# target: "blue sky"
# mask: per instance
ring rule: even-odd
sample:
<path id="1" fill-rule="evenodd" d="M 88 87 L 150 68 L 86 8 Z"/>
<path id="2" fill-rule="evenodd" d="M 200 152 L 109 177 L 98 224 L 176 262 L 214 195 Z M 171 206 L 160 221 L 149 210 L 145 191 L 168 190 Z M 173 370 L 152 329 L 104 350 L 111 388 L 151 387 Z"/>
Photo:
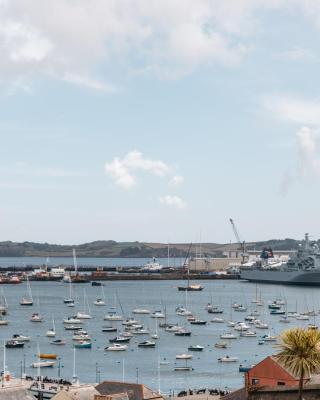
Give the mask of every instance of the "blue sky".
<path id="1" fill-rule="evenodd" d="M 243 238 L 247 241 L 289 237 L 301 238 L 306 230 L 317 239 L 320 235 L 319 207 L 320 149 L 319 47 L 320 29 L 320 4 L 311 0 L 273 0 L 266 2 L 254 0 L 197 0 L 127 0 L 90 2 L 65 0 L 36 2 L 0 1 L 0 82 L 1 86 L 0 109 L 0 240 L 78 243 L 101 239 L 177 242 L 200 240 L 214 242 L 235 240 L 228 220 L 231 216 L 236 222 Z"/>

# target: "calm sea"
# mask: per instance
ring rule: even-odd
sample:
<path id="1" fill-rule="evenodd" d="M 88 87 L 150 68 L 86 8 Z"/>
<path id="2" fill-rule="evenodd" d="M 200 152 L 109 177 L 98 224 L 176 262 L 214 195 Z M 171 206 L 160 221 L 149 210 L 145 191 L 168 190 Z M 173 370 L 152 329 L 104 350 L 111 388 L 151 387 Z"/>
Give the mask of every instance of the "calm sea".
<path id="1" fill-rule="evenodd" d="M 49 266 L 68 265 L 73 265 L 73 257 L 4 257 L 0 257 L 0 266 L 4 267 L 9 266 L 25 266 L 32 265 L 39 266 L 45 264 Z M 77 257 L 77 262 L 78 266 L 111 266 L 128 266 L 126 267 L 142 266 L 151 261 L 151 258 L 98 258 L 92 257 L 88 258 L 84 257 Z M 169 266 L 180 266 L 184 263 L 184 258 L 169 258 Z M 164 266 L 168 265 L 168 258 L 158 258 L 157 262 Z"/>
<path id="2" fill-rule="evenodd" d="M 289 311 L 297 309 L 301 312 L 314 309 L 319 310 L 319 289 L 266 285 L 260 285 L 258 289 L 267 306 L 258 307 L 261 319 L 270 324 L 270 331 L 257 331 L 258 337 L 231 340 L 227 349 L 215 349 L 214 344 L 220 340 L 220 334 L 230 330 L 225 323 L 209 323 L 214 316 L 206 312 L 205 307 L 208 302 L 213 302 L 224 310 L 222 317 L 226 319 L 243 320 L 245 315 L 256 308 L 252 301 L 255 297 L 256 285 L 238 281 L 203 281 L 204 290 L 200 292 L 186 293 L 177 291 L 177 286 L 181 281 L 122 281 L 118 282 L 106 282 L 104 288 L 107 307 L 98 307 L 93 305 L 94 300 L 102 295 L 102 288 L 84 284 L 74 285 L 78 302 L 76 308 L 69 308 L 62 301 L 67 294 L 69 285 L 59 282 L 31 282 L 32 291 L 35 301 L 34 307 L 21 307 L 18 302 L 26 292 L 26 284 L 2 286 L 9 305 L 8 326 L 0 327 L 0 338 L 3 342 L 15 333 L 30 335 L 33 340 L 22 349 L 7 349 L 7 362 L 9 370 L 19 377 L 24 357 L 28 374 L 37 374 L 29 366 L 34 362 L 38 344 L 41 352 L 56 353 L 61 357 L 61 375 L 71 380 L 73 361 L 73 350 L 70 330 L 65 332 L 62 319 L 84 309 L 84 288 L 93 318 L 84 322 L 84 327 L 93 338 L 93 349 L 76 349 L 76 372 L 82 382 L 96 382 L 96 369 L 100 370 L 100 379 L 123 380 L 142 382 L 157 390 L 159 382 L 162 390 L 168 393 L 172 390 L 207 387 L 234 388 L 242 386 L 243 376 L 238 372 L 239 364 L 252 365 L 275 351 L 273 344 L 258 345 L 259 337 L 267 333 L 277 334 L 291 326 L 305 326 L 309 323 L 319 323 L 319 317 L 310 317 L 310 321 L 302 321 L 292 320 L 291 324 L 279 324 L 280 317 L 269 314 L 267 302 L 279 297 L 286 299 Z M 158 328 L 159 338 L 155 349 L 143 349 L 137 347 L 137 343 L 151 338 L 139 335 L 133 338 L 126 352 L 104 352 L 104 348 L 115 334 L 101 332 L 102 326 L 110 324 L 102 318 L 112 306 L 116 306 L 118 312 L 130 317 L 135 306 L 152 310 L 166 309 L 168 322 L 176 323 L 192 330 L 192 337 L 179 337 Z M 174 367 L 185 363 L 175 359 L 176 355 L 188 352 L 187 347 L 192 344 L 199 344 L 206 348 L 200 353 L 193 353 L 193 358 L 188 364 L 195 369 L 190 372 L 175 372 Z M 207 326 L 194 326 L 189 324 L 184 317 L 177 316 L 174 309 L 181 304 L 186 305 L 197 317 L 208 321 Z M 68 343 L 64 346 L 55 346 L 50 344 L 50 339 L 44 335 L 51 326 L 54 317 L 58 338 L 65 338 Z M 147 315 L 135 315 L 151 332 L 157 332 L 156 320 Z M 235 312 L 231 316 L 231 303 L 236 301 L 248 307 L 247 313 Z M 225 355 L 240 357 L 238 363 L 219 363 L 218 358 Z M 46 320 L 42 323 L 31 323 L 30 318 L 33 312 L 40 312 Z M 42 370 L 44 375 L 56 377 L 58 373 L 58 368 Z M 171 363 L 160 366 L 160 380 L 158 372 L 158 357 Z M 114 324 L 122 329 L 121 321 Z M 0 349 L 0 359 L 4 350 Z"/>

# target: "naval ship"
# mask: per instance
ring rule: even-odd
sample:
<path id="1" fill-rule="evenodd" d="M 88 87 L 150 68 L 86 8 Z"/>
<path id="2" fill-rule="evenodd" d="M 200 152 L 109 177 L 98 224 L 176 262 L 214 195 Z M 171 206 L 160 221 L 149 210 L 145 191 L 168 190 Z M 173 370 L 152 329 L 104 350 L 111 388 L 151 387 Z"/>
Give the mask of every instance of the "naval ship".
<path id="1" fill-rule="evenodd" d="M 287 262 L 269 263 L 268 261 L 268 257 L 263 258 L 252 266 L 248 267 L 244 265 L 240 267 L 240 278 L 246 280 L 253 282 L 271 283 L 278 284 L 306 285 L 313 286 L 320 286 L 320 250 L 317 244 L 311 244 L 309 240 L 309 235 L 305 233 L 305 239 L 296 252 Z"/>

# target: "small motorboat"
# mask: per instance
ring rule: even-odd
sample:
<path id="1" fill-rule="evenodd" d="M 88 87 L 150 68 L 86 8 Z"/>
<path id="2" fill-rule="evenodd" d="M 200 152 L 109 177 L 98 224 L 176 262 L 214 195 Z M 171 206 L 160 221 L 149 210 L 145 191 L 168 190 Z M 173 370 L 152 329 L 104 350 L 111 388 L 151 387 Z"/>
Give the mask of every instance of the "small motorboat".
<path id="1" fill-rule="evenodd" d="M 203 351 L 204 347 L 205 346 L 197 345 L 190 345 L 188 348 L 189 351 Z"/>
<path id="2" fill-rule="evenodd" d="M 123 351 L 127 350 L 127 345 L 123 344 L 115 343 L 111 346 L 108 346 L 103 350 L 108 351 Z"/>
<path id="3" fill-rule="evenodd" d="M 105 306 L 106 304 L 104 300 L 100 298 L 99 298 L 94 301 L 94 305 L 99 306 Z"/>
<path id="4" fill-rule="evenodd" d="M 87 314 L 83 312 L 79 312 L 76 314 L 76 318 L 80 320 L 81 319 L 92 319 L 92 316 L 89 314 Z"/>
<path id="5" fill-rule="evenodd" d="M 175 332 L 174 333 L 175 336 L 191 336 L 191 331 L 187 331 L 186 329 L 182 329 L 180 330 L 179 330 Z"/>
<path id="6" fill-rule="evenodd" d="M 198 284 L 190 284 L 186 286 L 178 286 L 178 290 L 181 291 L 201 291 L 205 288 L 204 287 Z"/>
<path id="7" fill-rule="evenodd" d="M 165 330 L 167 332 L 172 332 L 174 333 L 179 331 L 184 328 L 180 327 L 182 326 L 174 325 L 170 325 L 166 327 Z"/>
<path id="8" fill-rule="evenodd" d="M 227 343 L 223 342 L 217 342 L 219 343 L 215 343 L 214 347 L 217 348 L 223 348 L 223 349 L 227 348 Z"/>
<path id="9" fill-rule="evenodd" d="M 74 347 L 79 349 L 80 348 L 90 348 L 91 350 L 92 345 L 91 341 L 87 340 L 81 340 L 74 344 Z"/>
<path id="10" fill-rule="evenodd" d="M 33 299 L 25 297 L 23 297 L 20 301 L 20 305 L 23 306 L 32 306 L 33 304 Z"/>
<path id="11" fill-rule="evenodd" d="M 82 327 L 78 325 L 79 326 L 73 325 L 68 325 L 63 328 L 66 330 L 74 331 L 81 330 L 82 328 Z"/>
<path id="12" fill-rule="evenodd" d="M 75 307 L 75 302 L 71 302 L 66 305 L 69 307 Z"/>
<path id="13" fill-rule="evenodd" d="M 224 319 L 222 318 L 216 317 L 212 319 L 211 322 L 214 323 L 224 323 Z"/>
<path id="14" fill-rule="evenodd" d="M 117 336 L 117 337 L 110 339 L 109 340 L 110 343 L 129 343 L 131 338 L 132 337 L 125 337 Z"/>
<path id="15" fill-rule="evenodd" d="M 156 343 L 151 341 L 145 341 L 140 343 L 139 342 L 138 347 L 145 348 L 155 348 Z"/>
<path id="16" fill-rule="evenodd" d="M 55 362 L 53 361 L 42 361 L 38 362 L 35 362 L 31 364 L 31 367 L 34 368 L 44 368 L 53 367 L 55 366 Z"/>
<path id="17" fill-rule="evenodd" d="M 191 371 L 194 369 L 190 366 L 178 366 L 174 368 L 174 371 L 183 372 Z"/>
<path id="18" fill-rule="evenodd" d="M 193 321 L 190 321 L 190 324 L 195 325 L 206 325 L 207 323 L 207 321 L 198 319 L 197 319 Z"/>
<path id="19" fill-rule="evenodd" d="M 132 330 L 132 333 L 136 335 L 138 334 L 139 335 L 149 335 L 150 333 L 151 332 L 147 329 L 139 328 L 141 329 L 136 329 Z"/>
<path id="20" fill-rule="evenodd" d="M 41 322 L 43 321 L 43 317 L 38 313 L 33 313 L 30 319 L 31 322 Z"/>
<path id="21" fill-rule="evenodd" d="M 190 354 L 184 354 L 186 353 L 177 355 L 176 356 L 175 358 L 177 359 L 181 359 L 186 360 L 191 359 L 194 357 Z"/>
<path id="22" fill-rule="evenodd" d="M 237 336 L 234 334 L 230 332 L 226 332 L 228 333 L 224 333 L 220 335 L 220 338 L 223 339 L 237 339 Z"/>
<path id="23" fill-rule="evenodd" d="M 72 324 L 70 325 L 78 324 L 82 324 L 83 322 L 75 316 L 71 316 L 73 317 L 67 317 L 67 318 L 63 320 L 63 324 Z"/>
<path id="24" fill-rule="evenodd" d="M 271 310 L 270 313 L 270 315 L 284 315 L 286 313 L 285 310 L 277 309 L 273 310 Z"/>
<path id="25" fill-rule="evenodd" d="M 51 340 L 50 344 L 55 345 L 65 345 L 66 343 L 64 339 L 57 339 L 52 341 Z"/>
<path id="26" fill-rule="evenodd" d="M 66 304 L 70 304 L 73 303 L 74 305 L 74 299 L 70 298 L 67 298 L 62 301 Z"/>
<path id="27" fill-rule="evenodd" d="M 246 331 L 240 332 L 240 336 L 243 337 L 256 337 L 257 335 L 255 331 L 248 330 Z"/>
<path id="28" fill-rule="evenodd" d="M 87 334 L 78 334 L 78 332 L 77 332 L 73 335 L 72 340 L 75 341 L 82 341 L 87 340 L 85 341 L 91 340 L 91 337 Z"/>
<path id="29" fill-rule="evenodd" d="M 155 311 L 149 315 L 151 316 L 149 317 L 154 318 L 165 318 L 165 314 L 163 312 L 159 311 Z"/>
<path id="30" fill-rule="evenodd" d="M 265 335 L 261 338 L 266 342 L 275 342 L 277 341 L 277 337 L 275 336 L 269 335 Z"/>
<path id="31" fill-rule="evenodd" d="M 156 334 L 152 334 L 151 337 L 153 339 L 159 339 L 159 335 L 155 333 Z"/>
<path id="32" fill-rule="evenodd" d="M 57 359 L 57 354 L 41 353 L 39 355 L 38 353 L 38 358 L 43 359 Z"/>
<path id="33" fill-rule="evenodd" d="M 22 342 L 15 340 L 8 340 L 5 345 L 6 348 L 23 348 L 25 343 L 23 342 Z"/>
<path id="34" fill-rule="evenodd" d="M 150 314 L 151 312 L 150 310 L 146 309 L 141 309 L 137 308 L 133 310 L 132 313 L 135 314 Z"/>
<path id="35" fill-rule="evenodd" d="M 213 307 L 207 309 L 208 313 L 213 314 L 222 314 L 223 312 L 223 310 L 215 306 L 211 306 Z"/>
<path id="36" fill-rule="evenodd" d="M 8 325 L 9 321 L 4 319 L 3 318 L 1 315 L 0 320 L 0 326 L 4 326 Z M 5 312 L 7 311 L 2 311 Z"/>
<path id="37" fill-rule="evenodd" d="M 180 306 L 176 308 L 176 314 L 180 316 L 191 316 L 192 314 L 192 312 L 188 310 L 184 307 L 182 306 Z"/>
<path id="38" fill-rule="evenodd" d="M 104 326 L 106 327 L 102 327 L 102 332 L 117 332 L 118 329 L 116 327 L 108 326 Z"/>
<path id="39" fill-rule="evenodd" d="M 106 315 L 105 314 L 104 320 L 111 321 L 122 321 L 123 319 L 123 317 L 114 313 L 110 313 Z"/>
<path id="40" fill-rule="evenodd" d="M 127 337 L 132 338 L 134 336 L 132 332 L 128 331 L 124 331 L 124 332 L 119 333 L 119 336 L 129 338 Z"/>
<path id="41" fill-rule="evenodd" d="M 219 358 L 218 359 L 219 362 L 238 362 L 239 360 L 239 358 L 237 357 L 231 357 L 227 355 L 228 356 L 226 356 Z"/>
<path id="42" fill-rule="evenodd" d="M 92 281 L 91 284 L 93 286 L 103 286 L 103 283 L 98 281 Z"/>
<path id="43" fill-rule="evenodd" d="M 13 334 L 12 337 L 12 339 L 20 342 L 28 342 L 32 339 L 31 338 L 30 336 L 26 336 L 18 334 Z"/>
<path id="44" fill-rule="evenodd" d="M 309 320 L 309 316 L 304 314 L 300 314 L 295 317 L 297 321 L 298 320 Z"/>
<path id="45" fill-rule="evenodd" d="M 139 324 L 139 321 L 138 321 L 133 318 L 129 318 L 122 322 L 122 325 L 127 326 L 133 326 Z"/>

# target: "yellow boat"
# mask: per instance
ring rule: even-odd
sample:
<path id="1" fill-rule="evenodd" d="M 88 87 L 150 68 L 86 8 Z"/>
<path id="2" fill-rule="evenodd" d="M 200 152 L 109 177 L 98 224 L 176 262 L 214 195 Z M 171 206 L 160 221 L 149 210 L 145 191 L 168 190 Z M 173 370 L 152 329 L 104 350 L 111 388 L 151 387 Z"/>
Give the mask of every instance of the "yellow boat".
<path id="1" fill-rule="evenodd" d="M 50 354 L 40 353 L 38 356 L 38 358 L 45 359 L 57 359 L 57 355 L 55 354 Z"/>

